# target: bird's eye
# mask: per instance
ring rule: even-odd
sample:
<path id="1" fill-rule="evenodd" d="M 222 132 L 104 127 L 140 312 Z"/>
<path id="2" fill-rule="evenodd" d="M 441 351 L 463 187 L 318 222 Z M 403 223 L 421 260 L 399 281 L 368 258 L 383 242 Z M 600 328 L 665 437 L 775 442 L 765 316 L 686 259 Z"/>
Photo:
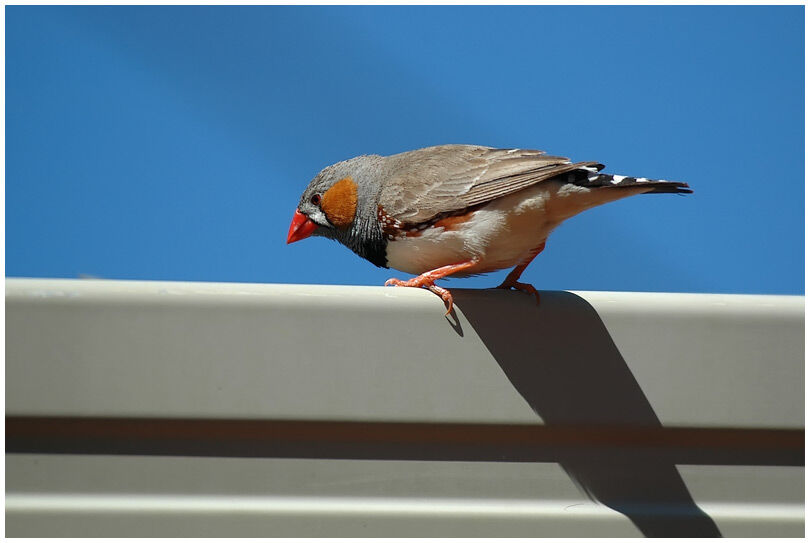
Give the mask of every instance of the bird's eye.
<path id="1" fill-rule="evenodd" d="M 310 200 L 312 204 L 317 205 L 319 205 L 321 200 L 321 196 L 318 194 L 316 194 L 312 196 Z"/>

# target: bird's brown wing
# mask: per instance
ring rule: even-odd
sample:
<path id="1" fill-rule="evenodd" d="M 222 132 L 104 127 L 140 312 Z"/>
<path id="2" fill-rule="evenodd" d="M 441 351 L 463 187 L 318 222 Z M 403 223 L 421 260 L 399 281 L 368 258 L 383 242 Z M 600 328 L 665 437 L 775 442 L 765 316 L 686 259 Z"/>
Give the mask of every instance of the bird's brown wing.
<path id="1" fill-rule="evenodd" d="M 407 152 L 387 158 L 386 173 L 387 181 L 381 191 L 380 202 L 386 213 L 404 223 L 415 224 L 427 221 L 439 215 L 457 212 L 505 196 L 572 170 L 588 166 L 602 168 L 599 164 L 589 162 L 573 164 L 567 158 L 547 155 L 542 151 L 518 149 L 501 149 L 464 145 L 445 145 Z"/>

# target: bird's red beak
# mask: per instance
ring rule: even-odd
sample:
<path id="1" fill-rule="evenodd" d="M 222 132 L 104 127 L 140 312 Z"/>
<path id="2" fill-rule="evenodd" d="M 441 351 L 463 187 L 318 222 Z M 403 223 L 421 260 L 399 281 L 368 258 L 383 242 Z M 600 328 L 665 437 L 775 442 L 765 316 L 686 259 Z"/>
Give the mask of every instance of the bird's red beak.
<path id="1" fill-rule="evenodd" d="M 289 244 L 309 237 L 317 227 L 317 224 L 312 221 L 308 216 L 300 212 L 300 210 L 296 210 L 291 223 L 287 239 L 287 244 Z"/>

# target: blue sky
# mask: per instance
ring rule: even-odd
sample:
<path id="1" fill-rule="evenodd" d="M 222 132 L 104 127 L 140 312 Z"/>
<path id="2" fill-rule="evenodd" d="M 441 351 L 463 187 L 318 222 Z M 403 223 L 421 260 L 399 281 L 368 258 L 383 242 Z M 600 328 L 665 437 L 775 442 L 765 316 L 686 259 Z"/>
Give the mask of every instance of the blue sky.
<path id="1" fill-rule="evenodd" d="M 445 142 L 535 148 L 581 160 L 603 161 L 611 173 L 688 181 L 696 194 L 638 196 L 588 211 L 561 225 L 523 277 L 543 289 L 801 294 L 804 289 L 804 108 L 803 7 L 98 7 L 6 6 L 6 276 L 73 277 L 83 274 L 122 279 L 352 284 L 378 285 L 401 272 L 379 269 L 332 241 L 311 239 L 287 246 L 284 239 L 301 191 L 323 166 L 360 154 L 388 154 Z M 498 285 L 505 273 L 446 282 L 451 287 Z"/>

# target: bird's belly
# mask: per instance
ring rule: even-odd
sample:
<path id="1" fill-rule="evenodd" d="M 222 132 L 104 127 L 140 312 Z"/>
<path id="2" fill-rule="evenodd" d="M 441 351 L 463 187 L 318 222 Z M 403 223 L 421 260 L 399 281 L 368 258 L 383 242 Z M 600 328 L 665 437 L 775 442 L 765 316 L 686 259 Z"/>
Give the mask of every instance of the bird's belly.
<path id="1" fill-rule="evenodd" d="M 472 213 L 467 221 L 454 223 L 448 227 L 432 227 L 424 230 L 420 236 L 389 241 L 387 248 L 388 266 L 407 273 L 419 274 L 444 266 L 477 259 L 478 263 L 455 276 L 461 276 L 485 273 L 518 265 L 537 247 L 542 244 L 559 221 L 547 213 L 547 204 L 559 187 L 544 184 L 498 199 Z"/>

